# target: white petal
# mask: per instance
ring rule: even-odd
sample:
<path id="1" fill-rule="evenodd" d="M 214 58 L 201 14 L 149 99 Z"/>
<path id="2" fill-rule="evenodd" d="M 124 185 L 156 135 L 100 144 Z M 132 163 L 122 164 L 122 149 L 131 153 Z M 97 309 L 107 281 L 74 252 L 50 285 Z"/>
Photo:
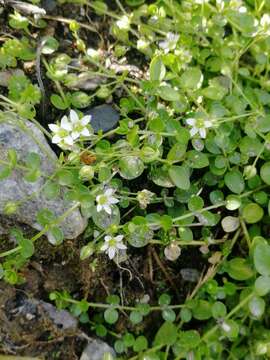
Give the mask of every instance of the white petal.
<path id="1" fill-rule="evenodd" d="M 105 192 L 104 194 L 107 196 L 111 196 L 114 192 L 115 191 L 111 188 L 108 188 Z"/>
<path id="2" fill-rule="evenodd" d="M 86 136 L 90 136 L 90 132 L 89 131 L 87 128 L 85 128 L 81 131 L 81 135 Z"/>
<path id="3" fill-rule="evenodd" d="M 196 119 L 192 118 L 188 118 L 187 120 L 186 118 L 186 123 L 191 126 L 194 126 L 196 123 Z"/>
<path id="4" fill-rule="evenodd" d="M 110 206 L 105 204 L 103 207 L 105 212 L 110 215 L 111 215 L 112 212 Z"/>
<path id="5" fill-rule="evenodd" d="M 124 236 L 122 235 L 117 235 L 115 238 L 116 241 L 118 242 L 123 240 Z"/>
<path id="6" fill-rule="evenodd" d="M 101 212 L 103 208 L 102 205 L 98 204 L 97 207 L 97 212 Z"/>
<path id="7" fill-rule="evenodd" d="M 127 246 L 122 243 L 117 243 L 116 246 L 118 249 L 125 250 L 127 249 Z"/>
<path id="8" fill-rule="evenodd" d="M 105 243 L 105 245 L 104 243 L 100 249 L 101 251 L 105 251 L 109 248 L 109 244 Z"/>
<path id="9" fill-rule="evenodd" d="M 206 129 L 204 128 L 200 128 L 199 131 L 201 138 L 206 138 Z"/>
<path id="10" fill-rule="evenodd" d="M 96 202 L 99 202 L 102 195 L 98 195 L 97 197 L 96 195 Z"/>
<path id="11" fill-rule="evenodd" d="M 84 127 L 85 126 L 91 121 L 91 115 L 87 115 L 85 116 L 81 119 L 81 123 Z"/>
<path id="12" fill-rule="evenodd" d="M 74 140 L 79 138 L 80 137 L 80 133 L 76 131 L 73 131 L 71 134 L 71 136 Z"/>
<path id="13" fill-rule="evenodd" d="M 78 122 L 79 120 L 79 118 L 77 114 L 74 110 L 70 110 L 70 116 L 69 116 L 71 121 L 73 124 Z"/>
<path id="14" fill-rule="evenodd" d="M 72 126 L 68 120 L 67 116 L 64 116 L 61 120 L 61 128 L 63 128 L 65 130 L 70 131 L 72 130 Z"/>
<path id="15" fill-rule="evenodd" d="M 67 136 L 63 139 L 64 143 L 66 143 L 68 145 L 72 146 L 74 143 L 73 138 L 69 135 Z"/>
<path id="16" fill-rule="evenodd" d="M 108 235 L 107 234 L 104 238 L 105 241 L 107 242 L 111 240 L 112 240 L 112 236 Z"/>
<path id="17" fill-rule="evenodd" d="M 119 200 L 113 197 L 110 197 L 108 200 L 109 203 L 111 204 L 115 204 L 119 202 Z"/>
<path id="18" fill-rule="evenodd" d="M 199 129 L 198 131 L 198 128 L 194 127 L 190 130 L 190 135 L 193 136 L 198 133 Z"/>
<path id="19" fill-rule="evenodd" d="M 52 139 L 52 143 L 53 143 L 57 144 L 61 142 L 61 137 L 60 136 L 56 134 L 57 135 L 54 135 Z"/>
<path id="20" fill-rule="evenodd" d="M 208 128 L 212 126 L 212 122 L 208 120 L 207 119 L 204 123 L 205 128 Z"/>
<path id="21" fill-rule="evenodd" d="M 54 124 L 48 124 L 49 129 L 53 132 L 55 132 L 55 133 L 59 131 L 60 127 L 58 125 Z"/>
<path id="22" fill-rule="evenodd" d="M 113 259 L 115 255 L 116 251 L 117 250 L 113 247 L 110 247 L 108 250 L 108 255 L 110 259 Z"/>

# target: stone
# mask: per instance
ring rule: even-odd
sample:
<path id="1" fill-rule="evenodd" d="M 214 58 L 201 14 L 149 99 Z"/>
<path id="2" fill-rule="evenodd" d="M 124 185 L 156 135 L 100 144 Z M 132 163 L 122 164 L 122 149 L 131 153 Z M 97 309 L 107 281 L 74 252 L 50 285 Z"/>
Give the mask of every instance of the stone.
<path id="1" fill-rule="evenodd" d="M 85 116 L 86 115 L 90 115 L 92 116 L 91 121 L 91 125 L 93 128 L 96 134 L 99 130 L 103 130 L 103 132 L 106 132 L 113 129 L 117 126 L 120 116 L 118 112 L 110 105 L 106 104 L 102 104 L 104 105 L 97 106 L 88 110 L 84 111 Z"/>
<path id="2" fill-rule="evenodd" d="M 114 358 L 115 354 L 114 350 L 107 344 L 104 342 L 100 340 L 92 339 L 88 344 L 84 350 L 80 358 L 80 360 L 103 360 L 104 355 L 108 353 L 109 354 Z"/>
<path id="3" fill-rule="evenodd" d="M 25 170 L 19 167 L 15 167 L 10 176 L 0 180 L 0 224 L 2 219 L 7 218 L 13 222 L 26 224 L 37 230 L 43 229 L 36 219 L 38 212 L 43 209 L 47 209 L 54 213 L 56 218 L 63 214 L 72 207 L 75 203 L 64 199 L 65 188 L 61 188 L 61 192 L 59 196 L 49 201 L 41 191 L 47 179 L 55 172 L 57 164 L 57 157 L 48 144 L 42 132 L 36 125 L 29 121 L 10 114 L 8 115 L 0 111 L 0 172 L 2 166 L 1 161 L 7 161 L 7 153 L 9 149 L 15 149 L 18 160 L 18 164 L 23 163 L 29 153 L 35 153 L 39 155 L 41 175 L 35 182 L 29 182 L 23 177 Z M 78 209 L 74 209 L 58 226 L 62 229 L 65 238 L 69 239 L 73 239 L 80 235 L 88 225 Z M 14 214 L 7 216 L 4 213 L 5 205 L 9 202 L 15 202 L 20 204 Z M 53 242 L 49 233 L 47 234 L 49 241 Z"/>

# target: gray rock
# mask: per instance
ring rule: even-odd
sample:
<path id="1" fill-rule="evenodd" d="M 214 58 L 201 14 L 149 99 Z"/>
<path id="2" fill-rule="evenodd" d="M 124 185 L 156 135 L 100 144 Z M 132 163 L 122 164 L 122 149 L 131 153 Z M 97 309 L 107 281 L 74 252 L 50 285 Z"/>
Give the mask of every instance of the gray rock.
<path id="1" fill-rule="evenodd" d="M 75 204 L 69 201 L 64 200 L 64 196 L 65 189 L 62 188 L 62 193 L 58 198 L 51 200 L 46 199 L 40 190 L 50 175 L 54 173 L 57 165 L 57 158 L 55 154 L 49 146 L 43 134 L 36 125 L 27 120 L 22 119 L 12 115 L 7 115 L 0 112 L 0 161 L 7 161 L 7 151 L 12 148 L 17 152 L 18 163 L 23 162 L 29 153 L 35 153 L 39 155 L 41 163 L 40 167 L 42 175 L 34 182 L 28 182 L 23 177 L 25 170 L 18 167 L 15 168 L 10 176 L 0 181 L 0 222 L 7 202 L 20 202 L 20 205 L 15 213 L 8 218 L 16 223 L 24 223 L 40 231 L 41 227 L 36 220 L 36 215 L 40 210 L 45 208 L 51 211 L 58 217 L 63 214 Z M 68 239 L 74 239 L 83 232 L 86 226 L 86 221 L 82 216 L 79 210 L 75 209 L 72 213 L 67 216 L 59 225 L 64 233 L 64 237 Z M 52 242 L 51 234 L 47 234 L 49 240 Z"/>
<path id="2" fill-rule="evenodd" d="M 103 132 L 109 131 L 117 126 L 120 117 L 119 114 L 112 106 L 107 104 L 102 104 L 104 105 L 97 106 L 91 109 L 84 111 L 85 116 L 86 115 L 90 115 L 92 116 L 91 123 L 92 128 L 93 126 L 94 132 L 98 132 L 99 130 L 103 130 Z"/>
<path id="3" fill-rule="evenodd" d="M 111 354 L 114 358 L 115 354 L 114 350 L 109 346 L 109 345 L 104 342 L 99 340 L 93 339 L 94 340 L 90 341 L 84 350 L 80 358 L 80 360 L 103 360 L 103 356 L 107 353 Z"/>

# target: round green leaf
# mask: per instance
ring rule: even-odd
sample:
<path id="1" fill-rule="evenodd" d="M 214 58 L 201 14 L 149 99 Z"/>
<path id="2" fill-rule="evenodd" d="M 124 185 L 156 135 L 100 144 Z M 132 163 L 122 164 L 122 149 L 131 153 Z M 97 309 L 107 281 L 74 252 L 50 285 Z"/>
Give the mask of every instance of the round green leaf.
<path id="1" fill-rule="evenodd" d="M 235 280 L 240 280 L 238 281 L 246 280 L 253 276 L 253 272 L 251 266 L 247 263 L 246 259 L 236 257 L 227 262 L 228 267 L 227 271 L 230 277 L 234 279 Z"/>
<path id="2" fill-rule="evenodd" d="M 109 308 L 105 310 L 104 314 L 104 318 L 107 323 L 112 324 L 116 323 L 118 319 L 119 315 L 118 316 L 118 312 L 117 310 L 112 308 Z"/>
<path id="3" fill-rule="evenodd" d="M 129 180 L 134 179 L 138 177 L 143 173 L 144 169 L 144 165 L 141 159 L 137 157 L 133 156 L 127 156 L 122 158 L 119 162 L 120 175 L 125 179 Z"/>
<path id="4" fill-rule="evenodd" d="M 255 247 L 254 254 L 254 264 L 257 271 L 259 273 L 264 276 L 270 276 L 270 246 L 261 242 Z"/>
<path id="5" fill-rule="evenodd" d="M 175 185 L 179 188 L 184 190 L 188 190 L 190 186 L 189 174 L 189 170 L 185 167 L 183 166 L 171 166 L 169 169 L 169 174 L 171 179 Z"/>
<path id="6" fill-rule="evenodd" d="M 251 203 L 249 204 L 248 204 L 244 207 L 243 212 L 242 214 L 244 219 L 247 223 L 252 224 L 257 222 L 261 220 L 264 214 L 264 213 L 263 209 L 257 204 L 255 203 Z"/>
<path id="7" fill-rule="evenodd" d="M 270 185 L 270 162 L 266 162 L 261 168 L 260 173 L 262 179 L 266 184 Z"/>
<path id="8" fill-rule="evenodd" d="M 242 193 L 245 187 L 245 185 L 243 177 L 241 173 L 237 170 L 233 170 L 227 173 L 226 174 L 224 180 L 226 186 L 234 193 L 238 194 Z"/>

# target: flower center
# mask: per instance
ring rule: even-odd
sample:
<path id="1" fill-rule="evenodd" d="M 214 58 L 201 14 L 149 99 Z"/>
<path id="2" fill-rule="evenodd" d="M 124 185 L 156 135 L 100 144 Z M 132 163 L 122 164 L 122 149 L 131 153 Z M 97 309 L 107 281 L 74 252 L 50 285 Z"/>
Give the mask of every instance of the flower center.
<path id="1" fill-rule="evenodd" d="M 204 124 L 204 119 L 197 119 L 196 122 L 196 127 L 199 128 L 204 128 L 205 127 Z"/>
<path id="2" fill-rule="evenodd" d="M 115 247 L 116 246 L 116 242 L 114 238 L 109 241 L 109 246 L 111 247 Z"/>
<path id="3" fill-rule="evenodd" d="M 108 200 L 106 195 L 102 195 L 99 199 L 99 204 L 101 205 L 105 205 L 108 201 Z"/>

